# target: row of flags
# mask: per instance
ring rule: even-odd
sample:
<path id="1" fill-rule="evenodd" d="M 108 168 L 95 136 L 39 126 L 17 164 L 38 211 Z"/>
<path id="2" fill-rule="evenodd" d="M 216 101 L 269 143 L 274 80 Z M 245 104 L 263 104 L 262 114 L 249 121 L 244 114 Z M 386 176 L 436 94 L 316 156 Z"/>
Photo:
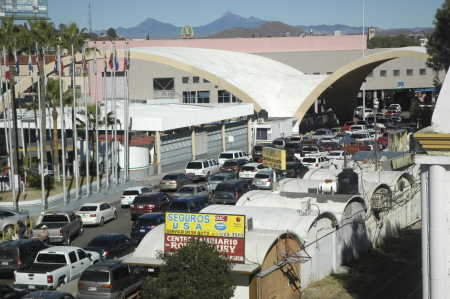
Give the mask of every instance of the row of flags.
<path id="1" fill-rule="evenodd" d="M 108 62 L 107 61 L 106 51 L 104 51 L 104 71 L 107 72 L 107 66 L 109 66 L 110 70 L 119 70 L 119 62 L 117 52 L 115 48 L 113 52 L 112 49 L 110 55 Z M 54 72 L 60 74 L 64 77 L 64 66 L 59 49 L 58 50 L 55 56 L 55 63 Z M 130 50 L 128 44 L 127 44 L 124 50 L 125 52 L 123 64 L 123 72 L 128 71 L 130 67 Z M 85 48 L 83 48 L 82 55 L 82 67 L 81 72 L 83 76 L 87 76 L 88 72 L 88 66 L 85 55 Z M 4 55 L 4 67 L 5 77 L 7 80 L 11 80 L 7 55 Z M 17 77 L 20 73 L 20 63 L 17 51 L 14 51 L 15 69 L 15 74 Z M 39 53 L 37 45 L 36 46 L 36 52 L 35 59 L 36 71 L 38 75 L 40 74 Z M 94 74 L 97 74 L 97 49 L 96 47 L 92 50 L 94 51 L 93 66 L 93 70 Z M 33 73 L 33 69 L 32 56 L 28 54 L 28 74 L 30 77 Z M 74 74 L 74 56 L 71 52 L 70 61 L 70 75 Z M 5 49 L 3 49 L 3 53 L 5 53 Z"/>

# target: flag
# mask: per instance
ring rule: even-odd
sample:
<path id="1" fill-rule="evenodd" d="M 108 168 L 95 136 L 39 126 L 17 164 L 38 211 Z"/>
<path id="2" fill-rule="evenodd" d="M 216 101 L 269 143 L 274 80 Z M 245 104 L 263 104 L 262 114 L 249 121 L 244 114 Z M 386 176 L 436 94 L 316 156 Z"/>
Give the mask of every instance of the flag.
<path id="1" fill-rule="evenodd" d="M 15 52 L 15 75 L 18 76 L 20 74 L 19 61 L 16 49 L 14 52 Z"/>
<path id="2" fill-rule="evenodd" d="M 125 72 L 127 69 L 127 55 L 128 49 L 126 45 L 125 44 L 124 55 L 124 60 L 123 71 Z"/>
<path id="3" fill-rule="evenodd" d="M 33 72 L 33 68 L 32 63 L 31 54 L 29 54 L 28 66 L 29 72 L 29 76 L 31 76 Z"/>
<path id="4" fill-rule="evenodd" d="M 97 49 L 98 48 L 94 47 L 94 51 L 93 66 L 93 71 L 96 76 L 97 73 L 97 59 L 96 55 Z"/>
<path id="5" fill-rule="evenodd" d="M 56 53 L 55 57 L 55 61 L 54 72 L 55 74 L 58 73 L 59 70 L 58 69 L 59 62 L 58 61 L 58 56 Z"/>
<path id="6" fill-rule="evenodd" d="M 64 76 L 64 66 L 61 56 L 60 52 L 59 54 L 59 58 L 60 68 L 60 75 L 63 76 Z"/>
<path id="7" fill-rule="evenodd" d="M 40 72 L 39 58 L 38 53 L 38 45 L 36 42 L 36 51 L 35 60 L 37 69 L 37 73 L 39 76 Z"/>
<path id="8" fill-rule="evenodd" d="M 8 61 L 7 54 L 5 50 L 5 47 L 3 47 L 4 59 L 4 66 L 5 76 L 6 80 L 10 80 L 10 74 Z"/>
<path id="9" fill-rule="evenodd" d="M 118 70 L 119 68 L 119 63 L 116 48 L 114 51 L 114 60 L 115 70 Z"/>
<path id="10" fill-rule="evenodd" d="M 114 56 L 112 52 L 111 52 L 109 60 L 109 66 L 112 71 L 113 68 L 113 56 Z"/>
<path id="11" fill-rule="evenodd" d="M 105 47 L 104 45 L 104 71 L 105 75 L 107 71 L 107 59 Z"/>
<path id="12" fill-rule="evenodd" d="M 74 73 L 74 60 L 73 53 L 71 53 L 70 62 L 70 75 L 73 75 Z"/>
<path id="13" fill-rule="evenodd" d="M 131 63 L 130 54 L 130 50 L 128 45 L 127 47 L 127 55 L 126 68 L 127 72 L 130 68 L 130 61 Z"/>

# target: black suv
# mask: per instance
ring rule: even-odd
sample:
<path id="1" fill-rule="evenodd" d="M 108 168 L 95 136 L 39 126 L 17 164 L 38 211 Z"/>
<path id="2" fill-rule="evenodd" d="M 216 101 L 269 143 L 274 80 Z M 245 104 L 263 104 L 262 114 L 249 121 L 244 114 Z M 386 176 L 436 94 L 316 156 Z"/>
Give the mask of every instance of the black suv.
<path id="1" fill-rule="evenodd" d="M 291 155 L 299 154 L 300 156 L 304 156 L 303 152 L 302 151 L 303 147 L 303 143 L 287 143 L 285 146 L 286 154 Z"/>
<path id="2" fill-rule="evenodd" d="M 245 159 L 229 159 L 231 160 L 226 160 L 225 162 L 220 169 L 220 173 L 231 173 L 237 176 L 238 176 L 239 172 L 244 165 L 248 163 L 249 162 Z"/>
<path id="3" fill-rule="evenodd" d="M 303 178 L 304 174 L 309 171 L 309 168 L 304 165 L 300 162 L 287 162 L 286 165 L 286 169 L 284 170 L 276 170 L 277 177 L 277 181 L 278 180 L 285 178 Z"/>
<path id="4" fill-rule="evenodd" d="M 257 144 L 253 147 L 252 154 L 252 159 L 254 162 L 258 162 L 261 158 L 262 159 L 263 152 L 263 148 L 266 147 L 274 148 L 272 147 L 275 147 L 271 144 Z"/>
<path id="5" fill-rule="evenodd" d="M 214 202 L 218 203 L 229 204 L 235 204 L 240 197 L 247 192 L 257 188 L 252 184 L 252 180 L 237 179 L 235 180 L 228 180 L 225 182 L 218 184 L 214 192 Z"/>
<path id="6" fill-rule="evenodd" d="M 0 244 L 0 273 L 12 275 L 15 270 L 18 270 L 33 263 L 38 252 L 48 247 L 41 240 L 33 239 L 19 239 L 21 240 L 8 241 Z"/>

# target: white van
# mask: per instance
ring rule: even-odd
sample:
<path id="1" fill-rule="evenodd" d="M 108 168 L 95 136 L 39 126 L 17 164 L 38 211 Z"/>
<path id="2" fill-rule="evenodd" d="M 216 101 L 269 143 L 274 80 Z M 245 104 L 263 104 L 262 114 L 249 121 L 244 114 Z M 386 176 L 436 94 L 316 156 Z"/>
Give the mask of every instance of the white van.
<path id="1" fill-rule="evenodd" d="M 252 159 L 252 155 L 242 151 L 238 150 L 229 150 L 231 151 L 226 151 L 219 154 L 218 159 L 219 168 L 220 167 L 224 164 L 226 160 L 233 159 L 240 159 L 238 158 L 249 160 L 247 161 L 251 161 Z"/>

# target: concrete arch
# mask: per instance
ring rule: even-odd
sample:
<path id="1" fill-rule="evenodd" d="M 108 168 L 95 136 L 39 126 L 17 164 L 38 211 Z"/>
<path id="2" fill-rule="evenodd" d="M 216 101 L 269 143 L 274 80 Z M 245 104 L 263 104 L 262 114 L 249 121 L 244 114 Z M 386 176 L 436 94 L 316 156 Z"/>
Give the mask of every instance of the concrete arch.
<path id="1" fill-rule="evenodd" d="M 364 57 L 348 64 L 337 70 L 322 81 L 305 99 L 295 114 L 301 120 L 305 113 L 319 96 L 323 96 L 331 107 L 341 122 L 352 119 L 352 114 L 356 106 L 355 98 L 356 99 L 361 86 L 366 77 L 373 69 L 386 62 L 398 58 L 412 58 L 426 61 L 429 57 L 424 47 L 404 47 L 385 51 Z"/>

